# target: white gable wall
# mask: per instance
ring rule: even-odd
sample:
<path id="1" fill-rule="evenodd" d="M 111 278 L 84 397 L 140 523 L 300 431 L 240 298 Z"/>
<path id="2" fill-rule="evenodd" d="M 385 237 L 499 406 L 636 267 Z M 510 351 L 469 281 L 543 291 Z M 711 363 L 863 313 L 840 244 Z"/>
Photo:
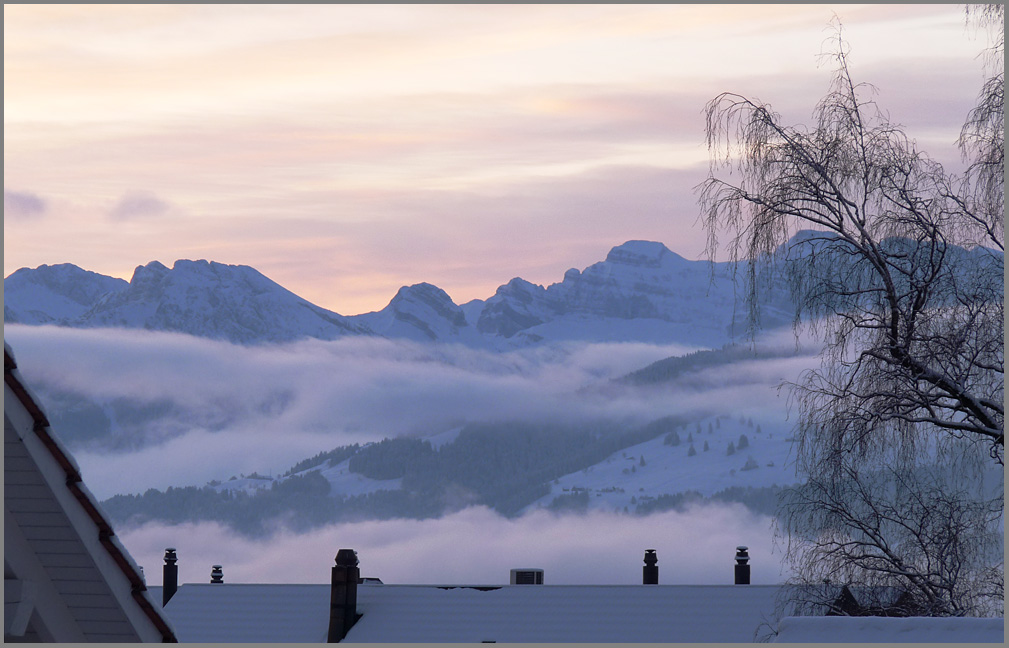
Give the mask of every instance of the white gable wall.
<path id="1" fill-rule="evenodd" d="M 133 599 L 133 585 L 102 542 L 98 525 L 67 486 L 67 473 L 34 430 L 35 420 L 5 380 L 4 416 L 5 480 L 5 579 L 20 583 L 9 588 L 18 594 L 18 603 L 12 610 L 20 623 L 28 613 L 30 619 L 24 637 L 52 641 L 162 641 L 163 635 Z M 21 629 L 5 622 L 5 632 Z M 106 537 L 105 543 L 115 542 L 114 538 Z"/>
<path id="2" fill-rule="evenodd" d="M 68 607 L 12 515 L 5 507 L 4 525 L 5 595 L 5 640 L 9 632 L 12 637 L 34 638 L 47 642 L 81 642 L 86 640 L 74 615 Z M 12 616 L 8 617 L 7 607 L 13 602 Z"/>

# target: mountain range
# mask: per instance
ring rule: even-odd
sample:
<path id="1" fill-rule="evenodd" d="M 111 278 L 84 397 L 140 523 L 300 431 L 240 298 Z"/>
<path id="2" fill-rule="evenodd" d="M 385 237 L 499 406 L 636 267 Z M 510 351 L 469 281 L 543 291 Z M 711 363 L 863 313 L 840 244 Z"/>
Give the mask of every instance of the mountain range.
<path id="1" fill-rule="evenodd" d="M 582 270 L 570 268 L 559 282 L 544 287 L 517 277 L 499 287 L 491 297 L 457 305 L 444 290 L 427 282 L 402 287 L 383 310 L 348 317 L 312 304 L 248 266 L 223 264 L 204 260 L 179 260 L 170 268 L 156 261 L 137 267 L 130 282 L 84 270 L 70 263 L 18 269 L 4 280 L 4 322 L 84 328 L 120 327 L 179 332 L 242 344 L 284 342 L 307 338 L 332 339 L 363 334 L 428 342 L 447 342 L 498 350 L 562 341 L 637 341 L 717 347 L 744 333 L 742 297 L 736 294 L 729 264 L 687 260 L 659 242 L 633 240 L 612 248 L 605 259 Z M 773 287 L 761 309 L 763 326 L 771 328 L 791 321 L 792 307 L 784 286 Z"/>

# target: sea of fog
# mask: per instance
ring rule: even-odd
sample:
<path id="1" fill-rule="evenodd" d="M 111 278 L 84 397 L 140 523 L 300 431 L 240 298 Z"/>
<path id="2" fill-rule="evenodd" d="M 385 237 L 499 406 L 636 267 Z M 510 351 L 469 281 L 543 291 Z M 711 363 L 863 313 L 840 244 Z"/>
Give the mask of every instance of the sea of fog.
<path id="1" fill-rule="evenodd" d="M 173 333 L 10 325 L 4 329 L 25 381 L 81 394 L 101 402 L 123 397 L 142 402 L 170 402 L 185 415 L 185 424 L 122 451 L 80 448 L 73 451 L 88 487 L 98 497 L 207 482 L 243 473 L 278 474 L 305 458 L 337 446 L 409 434 L 433 435 L 468 421 L 516 420 L 574 422 L 603 418 L 644 422 L 672 414 L 704 416 L 720 413 L 780 419 L 788 398 L 779 388 L 816 360 L 809 355 L 730 365 L 704 371 L 690 390 L 618 390 L 602 394 L 596 387 L 661 359 L 695 350 L 684 346 L 635 343 L 582 343 L 498 353 L 451 345 L 436 346 L 369 338 L 301 342 L 266 346 L 241 346 Z M 182 582 L 205 582 L 212 564 L 223 564 L 229 582 L 326 582 L 337 548 L 358 549 L 364 574 L 397 583 L 503 583 L 513 567 L 544 567 L 548 583 L 640 583 L 643 550 L 657 549 L 663 583 L 731 583 L 734 547 L 747 544 L 753 557 L 754 582 L 779 582 L 784 578 L 773 545 L 772 520 L 737 505 L 704 505 L 682 511 L 639 516 L 600 512 L 557 516 L 540 510 L 511 520 L 483 507 L 470 507 L 439 519 L 367 521 L 333 525 L 301 534 L 279 527 L 268 540 L 246 539 L 213 522 L 175 526 L 152 524 L 120 531 L 120 539 L 145 570 L 149 584 L 158 584 L 164 547 L 178 548 Z M 797 341 L 789 331 L 764 343 L 795 347 Z"/>

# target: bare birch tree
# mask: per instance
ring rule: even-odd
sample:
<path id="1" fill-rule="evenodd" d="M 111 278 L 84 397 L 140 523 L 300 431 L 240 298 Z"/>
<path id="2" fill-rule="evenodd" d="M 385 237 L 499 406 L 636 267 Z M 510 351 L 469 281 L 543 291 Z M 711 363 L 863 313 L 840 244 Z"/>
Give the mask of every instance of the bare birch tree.
<path id="1" fill-rule="evenodd" d="M 709 255 L 716 255 L 719 231 L 731 233 L 730 255 L 745 268 L 751 321 L 758 320 L 758 296 L 769 272 L 783 268 L 796 305 L 796 326 L 808 326 L 824 343 L 821 367 L 804 373 L 789 393 L 798 410 L 796 437 L 797 468 L 808 484 L 790 493 L 779 520 L 799 582 L 816 583 L 832 574 L 849 583 L 896 586 L 912 595 L 914 614 L 961 614 L 985 611 L 973 593 L 990 584 L 1001 599 L 1001 556 L 1002 500 L 1001 469 L 995 486 L 983 478 L 1004 464 L 1004 265 L 1001 53 L 988 61 L 994 70 L 958 141 L 969 167 L 964 175 L 948 175 L 875 106 L 870 87 L 852 80 L 846 46 L 839 27 L 829 54 L 836 68 L 827 94 L 815 107 L 812 126 L 786 126 L 770 106 L 729 92 L 715 97 L 706 107 L 706 135 L 712 162 L 708 179 L 700 186 L 700 205 L 709 236 Z M 975 12 L 998 30 L 997 48 L 1001 48 L 1002 8 Z"/>

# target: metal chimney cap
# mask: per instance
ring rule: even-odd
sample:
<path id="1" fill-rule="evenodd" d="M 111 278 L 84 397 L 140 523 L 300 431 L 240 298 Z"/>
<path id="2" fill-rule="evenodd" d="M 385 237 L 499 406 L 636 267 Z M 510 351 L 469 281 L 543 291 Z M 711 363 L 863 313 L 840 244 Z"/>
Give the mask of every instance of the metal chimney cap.
<path id="1" fill-rule="evenodd" d="M 644 561 L 646 565 L 653 565 L 657 563 L 657 555 L 655 549 L 645 549 Z"/>
<path id="2" fill-rule="evenodd" d="M 351 549 L 340 549 L 337 554 L 335 559 L 337 566 L 357 566 L 359 562 L 356 551 Z"/>
<path id="3" fill-rule="evenodd" d="M 737 551 L 746 553 L 744 552 L 748 551 L 748 547 L 746 546 L 737 546 Z"/>
<path id="4" fill-rule="evenodd" d="M 166 548 L 165 551 L 164 559 L 166 563 L 173 564 L 177 561 L 177 557 L 175 548 Z"/>

